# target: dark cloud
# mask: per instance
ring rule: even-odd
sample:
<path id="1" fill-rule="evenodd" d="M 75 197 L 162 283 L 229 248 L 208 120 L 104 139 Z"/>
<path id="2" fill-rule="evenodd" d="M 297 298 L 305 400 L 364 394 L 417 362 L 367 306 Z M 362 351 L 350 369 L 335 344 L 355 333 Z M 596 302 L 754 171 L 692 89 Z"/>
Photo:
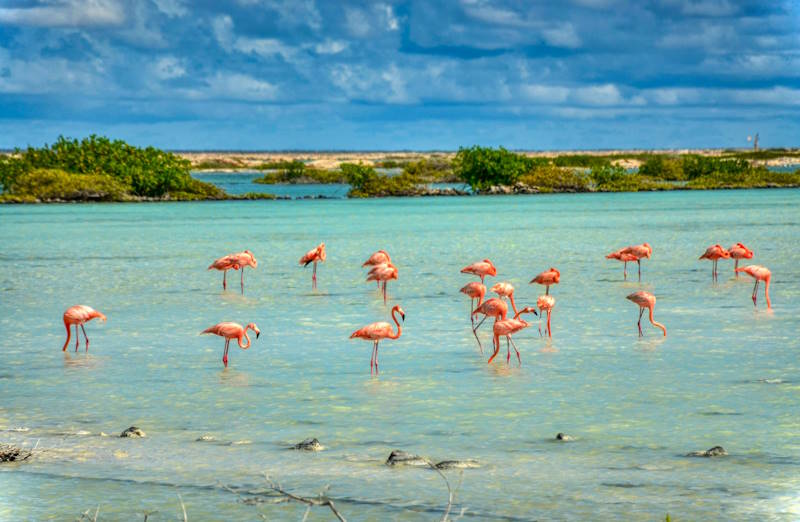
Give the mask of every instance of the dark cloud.
<path id="1" fill-rule="evenodd" d="M 17 0 L 0 6 L 0 147 L 50 141 L 58 134 L 104 133 L 167 147 L 262 148 L 451 148 L 476 142 L 522 148 L 716 146 L 744 145 L 743 137 L 759 129 L 766 145 L 797 145 L 800 140 L 800 18 L 796 2 L 756 2 L 729 0 L 573 0 L 568 2 L 463 0 L 446 2 L 395 1 L 233 0 L 225 3 L 208 0 Z"/>

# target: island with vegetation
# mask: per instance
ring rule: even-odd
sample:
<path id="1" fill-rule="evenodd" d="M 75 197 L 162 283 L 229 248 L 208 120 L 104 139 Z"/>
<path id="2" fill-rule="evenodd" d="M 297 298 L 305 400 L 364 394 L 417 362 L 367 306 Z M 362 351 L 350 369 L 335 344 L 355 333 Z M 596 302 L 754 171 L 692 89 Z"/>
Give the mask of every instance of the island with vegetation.
<path id="1" fill-rule="evenodd" d="M 180 156 L 151 147 L 138 148 L 119 140 L 112 141 L 106 138 L 93 135 L 81 140 L 59 137 L 55 143 L 38 148 L 17 149 L 9 154 L 0 155 L 0 202 L 13 203 L 82 201 L 170 201 L 274 198 L 268 194 L 247 194 L 233 197 L 214 185 L 197 180 L 191 176 L 191 163 Z"/>
<path id="2" fill-rule="evenodd" d="M 165 152 L 152 147 L 140 148 L 102 137 L 92 136 L 80 140 L 59 138 L 53 145 L 14 151 L 0 156 L 0 202 L 119 201 L 179 201 L 241 199 L 275 199 L 274 195 L 254 192 L 232 196 L 217 186 L 196 179 L 191 173 L 205 170 L 238 172 L 256 177 L 253 182 L 263 184 L 347 184 L 352 198 L 450 195 L 652 191 L 800 187 L 800 169 L 793 172 L 770 170 L 770 166 L 800 164 L 800 149 L 672 151 L 630 151 L 567 153 L 514 152 L 506 149 L 475 146 L 453 152 L 363 153 L 264 153 Z"/>

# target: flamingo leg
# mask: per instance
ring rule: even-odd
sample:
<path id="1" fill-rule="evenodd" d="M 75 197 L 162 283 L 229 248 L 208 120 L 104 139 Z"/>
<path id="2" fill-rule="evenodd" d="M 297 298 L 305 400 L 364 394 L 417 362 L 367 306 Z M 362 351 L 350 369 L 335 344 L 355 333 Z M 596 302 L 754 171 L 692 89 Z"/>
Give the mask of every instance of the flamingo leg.
<path id="1" fill-rule="evenodd" d="M 222 360 L 224 365 L 227 369 L 228 359 L 228 354 L 230 339 L 226 339 L 225 347 L 224 352 L 223 358 Z"/>
<path id="2" fill-rule="evenodd" d="M 75 324 L 76 336 L 76 340 L 75 349 L 76 353 L 78 351 L 79 343 L 79 325 L 77 324 Z"/>
<path id="3" fill-rule="evenodd" d="M 244 266 L 242 266 L 241 269 L 240 281 L 241 289 L 241 293 L 243 296 L 244 288 L 243 278 L 244 270 Z"/>
<path id="4" fill-rule="evenodd" d="M 624 264 L 624 271 L 623 269 L 624 276 L 624 280 L 627 280 L 627 261 L 625 261 Z"/>
<path id="5" fill-rule="evenodd" d="M 317 288 L 317 284 L 316 271 L 317 267 L 317 263 L 316 260 L 313 264 L 312 281 L 312 290 Z"/>
<path id="6" fill-rule="evenodd" d="M 227 270 L 224 270 L 223 273 L 223 290 L 226 290 L 227 286 L 226 281 Z"/>
<path id="7" fill-rule="evenodd" d="M 371 376 L 374 372 L 374 367 L 375 357 L 377 345 L 377 341 L 374 341 L 373 346 L 370 363 L 370 368 Z"/>
<path id="8" fill-rule="evenodd" d="M 538 330 L 541 338 L 543 336 L 541 328 L 542 314 L 540 308 L 538 327 Z"/>
<path id="9" fill-rule="evenodd" d="M 735 260 L 734 272 L 735 271 L 735 276 L 738 280 L 739 277 L 739 273 L 735 270 L 739 267 L 738 266 L 739 259 L 737 257 Z"/>
<path id="10" fill-rule="evenodd" d="M 549 285 L 546 285 L 546 295 L 549 295 Z"/>
<path id="11" fill-rule="evenodd" d="M 518 363 L 520 367 L 521 365 L 521 360 L 520 353 L 515 345 L 513 338 L 511 338 L 510 336 L 508 337 L 510 341 L 512 346 L 514 349 L 518 358 Z"/>
<path id="12" fill-rule="evenodd" d="M 376 376 L 377 376 L 379 372 L 378 365 L 378 341 L 376 341 L 375 344 L 375 372 Z"/>
<path id="13" fill-rule="evenodd" d="M 551 310 L 548 310 L 547 315 L 547 329 L 548 337 L 552 337 L 551 332 Z"/>
<path id="14" fill-rule="evenodd" d="M 637 259 L 638 271 L 638 277 L 640 283 L 641 281 L 641 265 L 640 260 Z"/>
<path id="15" fill-rule="evenodd" d="M 510 336 L 506 335 L 507 353 L 507 365 L 509 365 L 510 361 L 510 348 L 509 344 Z"/>
<path id="16" fill-rule="evenodd" d="M 478 330 L 483 323 L 488 317 L 488 315 L 485 315 L 483 319 L 475 326 L 474 331 L 475 332 Z"/>
<path id="17" fill-rule="evenodd" d="M 760 281 L 756 280 L 755 283 L 753 291 L 752 298 L 754 305 L 755 306 L 756 306 L 757 300 L 757 293 L 759 282 Z"/>
<path id="18" fill-rule="evenodd" d="M 384 300 L 384 304 L 386 304 L 387 300 L 387 281 L 384 281 L 382 287 L 382 291 Z"/>
<path id="19" fill-rule="evenodd" d="M 88 352 L 89 344 L 89 340 L 87 335 L 83 324 L 81 324 L 81 329 L 83 332 L 85 340 L 85 351 Z"/>
<path id="20" fill-rule="evenodd" d="M 640 307 L 639 319 L 637 324 L 639 332 L 639 336 L 642 337 L 643 335 L 642 329 L 641 326 L 641 319 L 644 311 L 644 307 Z"/>
<path id="21" fill-rule="evenodd" d="M 499 341 L 499 336 L 495 335 L 493 339 L 493 345 L 494 351 L 492 355 L 489 359 L 487 364 L 491 364 L 492 360 L 496 357 L 498 353 L 500 348 Z"/>

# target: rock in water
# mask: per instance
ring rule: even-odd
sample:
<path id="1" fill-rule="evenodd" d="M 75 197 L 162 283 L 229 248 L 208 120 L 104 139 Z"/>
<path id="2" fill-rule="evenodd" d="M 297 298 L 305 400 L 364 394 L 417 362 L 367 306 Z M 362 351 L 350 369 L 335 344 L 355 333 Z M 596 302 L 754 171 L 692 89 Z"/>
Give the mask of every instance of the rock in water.
<path id="1" fill-rule="evenodd" d="M 399 466 L 403 465 L 406 466 L 429 467 L 429 463 L 427 459 L 417 455 L 408 453 L 401 450 L 393 450 L 390 454 L 386 462 L 386 465 L 393 466 Z"/>
<path id="2" fill-rule="evenodd" d="M 575 439 L 574 437 L 569 435 L 562 432 L 560 432 L 555 436 L 556 440 L 565 442 L 574 441 Z"/>
<path id="3" fill-rule="evenodd" d="M 442 461 L 436 464 L 435 467 L 440 470 L 453 469 L 463 469 L 480 468 L 480 463 L 473 459 L 467 459 L 465 460 L 450 460 Z"/>
<path id="4" fill-rule="evenodd" d="M 214 436 L 210 435 L 203 435 L 199 437 L 194 441 L 205 442 L 209 442 L 214 441 L 216 440 Z"/>
<path id="5" fill-rule="evenodd" d="M 697 451 L 687 454 L 687 456 L 692 457 L 707 457 L 705 458 L 714 457 L 719 457 L 728 455 L 727 451 L 721 446 L 715 446 L 705 451 Z"/>
<path id="6" fill-rule="evenodd" d="M 317 438 L 310 438 L 302 441 L 292 446 L 291 449 L 307 451 L 323 451 L 324 447 Z"/>
<path id="7" fill-rule="evenodd" d="M 0 444 L 0 462 L 11 462 L 27 460 L 32 454 L 32 452 L 16 447 L 16 446 Z"/>
<path id="8" fill-rule="evenodd" d="M 120 437 L 127 438 L 141 438 L 146 437 L 145 432 L 137 427 L 132 426 L 120 433 Z"/>

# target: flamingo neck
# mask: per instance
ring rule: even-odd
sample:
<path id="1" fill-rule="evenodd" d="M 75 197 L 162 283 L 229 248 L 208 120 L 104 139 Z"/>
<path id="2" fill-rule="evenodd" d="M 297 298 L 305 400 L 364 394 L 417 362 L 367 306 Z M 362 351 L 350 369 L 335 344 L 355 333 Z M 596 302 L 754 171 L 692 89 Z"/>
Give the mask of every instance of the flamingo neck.
<path id="1" fill-rule="evenodd" d="M 251 345 L 251 341 L 247 333 L 247 328 L 244 329 L 243 336 L 242 336 L 238 338 L 238 344 L 240 348 L 244 349 L 248 349 Z M 242 344 L 242 338 L 248 339 L 246 344 Z"/>
<path id="2" fill-rule="evenodd" d="M 765 297 L 767 304 L 768 309 L 772 308 L 771 307 L 771 304 L 769 296 L 769 291 L 770 279 L 769 277 L 765 279 Z"/>
<path id="3" fill-rule="evenodd" d="M 515 319 L 517 315 L 519 315 L 516 307 L 513 293 L 512 293 L 509 295 L 510 303 L 515 314 Z"/>
<path id="4" fill-rule="evenodd" d="M 402 327 L 400 323 L 395 316 L 396 310 L 393 310 L 391 315 L 393 320 L 397 326 L 397 330 L 396 334 L 393 334 L 389 336 L 389 338 L 394 339 L 396 339 L 400 337 L 402 332 Z"/>
<path id="5" fill-rule="evenodd" d="M 657 323 L 654 319 L 653 307 L 649 307 L 649 319 L 652 325 L 662 330 L 663 331 L 663 335 L 666 336 L 666 327 L 662 324 L 658 322 Z"/>

